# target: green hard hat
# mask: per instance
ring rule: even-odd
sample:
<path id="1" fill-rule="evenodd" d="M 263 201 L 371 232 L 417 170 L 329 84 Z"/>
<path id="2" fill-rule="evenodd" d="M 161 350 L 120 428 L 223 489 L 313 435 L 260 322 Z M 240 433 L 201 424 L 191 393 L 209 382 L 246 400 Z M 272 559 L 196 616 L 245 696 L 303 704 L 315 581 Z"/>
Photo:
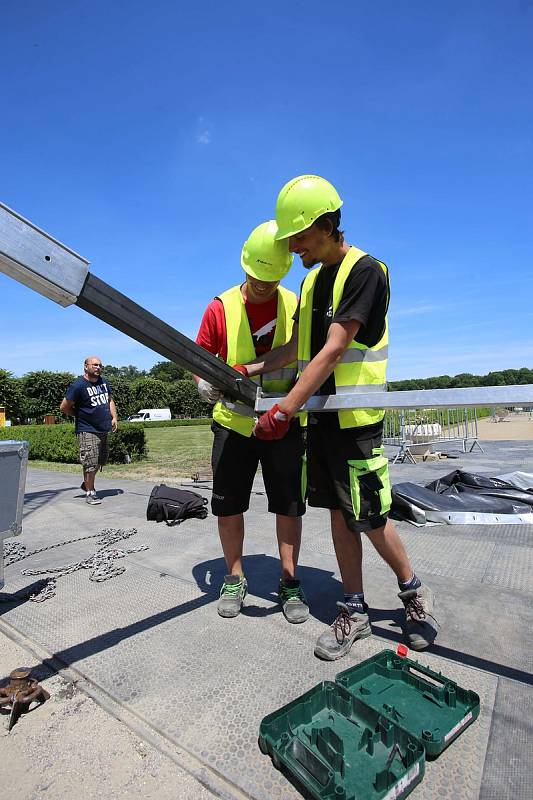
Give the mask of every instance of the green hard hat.
<path id="1" fill-rule="evenodd" d="M 308 228 L 322 215 L 339 209 L 343 203 L 334 186 L 325 179 L 315 175 L 303 175 L 294 178 L 284 185 L 279 194 L 276 205 L 276 220 L 278 227 L 277 240 L 283 240 Z"/>
<path id="2" fill-rule="evenodd" d="M 246 273 L 258 280 L 270 282 L 281 280 L 289 271 L 294 257 L 288 250 L 288 243 L 284 241 L 276 241 L 277 227 L 275 220 L 270 220 L 259 225 L 251 232 L 243 246 L 241 254 L 241 264 Z"/>

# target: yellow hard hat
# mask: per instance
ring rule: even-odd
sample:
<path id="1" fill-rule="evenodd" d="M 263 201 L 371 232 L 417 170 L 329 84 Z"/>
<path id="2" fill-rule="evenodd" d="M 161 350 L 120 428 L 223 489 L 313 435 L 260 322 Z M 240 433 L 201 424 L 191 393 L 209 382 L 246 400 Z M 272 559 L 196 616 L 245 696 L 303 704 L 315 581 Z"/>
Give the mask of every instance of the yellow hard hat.
<path id="1" fill-rule="evenodd" d="M 277 240 L 283 240 L 308 228 L 321 216 L 326 213 L 338 210 L 343 203 L 334 186 L 325 179 L 315 175 L 304 175 L 294 178 L 284 185 L 279 194 L 276 205 L 276 220 L 278 227 Z"/>
<path id="2" fill-rule="evenodd" d="M 271 220 L 259 225 L 251 232 L 243 246 L 241 254 L 241 264 L 246 273 L 258 280 L 270 282 L 281 280 L 289 271 L 294 257 L 288 250 L 288 243 L 284 241 L 276 241 L 276 236 L 278 229 L 275 221 Z"/>

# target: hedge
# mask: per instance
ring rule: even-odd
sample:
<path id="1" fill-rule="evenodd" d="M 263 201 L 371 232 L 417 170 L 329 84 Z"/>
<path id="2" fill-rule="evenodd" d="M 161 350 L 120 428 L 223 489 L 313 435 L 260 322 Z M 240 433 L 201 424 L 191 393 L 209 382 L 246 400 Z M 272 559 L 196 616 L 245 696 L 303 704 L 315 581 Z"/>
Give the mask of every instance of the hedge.
<path id="1" fill-rule="evenodd" d="M 189 418 L 154 421 L 146 421 L 131 423 L 132 426 L 151 429 L 152 428 L 186 426 L 212 425 L 212 417 L 203 417 L 201 418 Z M 120 423 L 121 425 L 126 423 Z"/>
<path id="2" fill-rule="evenodd" d="M 66 463 L 75 463 L 79 461 L 78 443 L 74 431 L 74 426 L 70 423 L 51 425 L 25 425 L 0 428 L 0 440 L 25 440 L 30 443 L 29 452 L 29 459 Z M 131 424 L 122 424 L 118 431 L 109 434 L 109 463 L 124 463 L 128 461 L 138 461 L 146 456 L 146 446 L 144 430 L 141 425 Z"/>

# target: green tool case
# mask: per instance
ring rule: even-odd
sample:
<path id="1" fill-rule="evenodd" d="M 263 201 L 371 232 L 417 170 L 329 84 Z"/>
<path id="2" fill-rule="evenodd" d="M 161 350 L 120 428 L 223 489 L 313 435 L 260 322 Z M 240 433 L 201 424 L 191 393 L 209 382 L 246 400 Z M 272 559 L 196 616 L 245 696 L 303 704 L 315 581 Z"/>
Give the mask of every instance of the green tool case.
<path id="1" fill-rule="evenodd" d="M 274 766 L 286 772 L 318 800 L 400 800 L 408 795 L 424 777 L 425 759 L 437 757 L 479 714 L 479 698 L 476 693 L 459 687 L 455 682 L 412 660 L 398 656 L 393 651 L 386 650 L 337 675 L 335 682 L 323 682 L 263 719 L 260 726 L 259 745 L 262 752 L 271 756 Z"/>
<path id="2" fill-rule="evenodd" d="M 454 682 L 411 659 L 400 657 L 390 650 L 384 651 L 337 675 L 335 680 L 352 694 L 406 730 L 423 743 L 428 758 L 435 758 L 470 724 L 478 717 L 480 705 L 479 697 L 474 691 L 463 689 Z"/>
<path id="3" fill-rule="evenodd" d="M 274 766 L 284 769 L 297 778 L 314 797 L 326 800 L 358 800 L 403 798 L 422 779 L 424 772 L 424 747 L 417 739 L 335 683 L 323 682 L 282 708 L 264 718 L 260 727 L 259 745 L 262 751 L 271 755 Z"/>

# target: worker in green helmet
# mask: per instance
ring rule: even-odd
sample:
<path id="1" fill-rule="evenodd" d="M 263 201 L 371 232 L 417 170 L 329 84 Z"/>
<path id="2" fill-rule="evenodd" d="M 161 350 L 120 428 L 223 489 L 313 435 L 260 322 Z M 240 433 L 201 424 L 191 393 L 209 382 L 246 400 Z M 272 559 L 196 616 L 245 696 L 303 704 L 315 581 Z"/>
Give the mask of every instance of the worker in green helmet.
<path id="1" fill-rule="evenodd" d="M 302 175 L 290 181 L 280 191 L 276 207 L 277 241 L 288 242 L 289 251 L 299 255 L 306 270 L 315 267 L 303 281 L 292 337 L 287 344 L 246 365 L 250 377 L 278 369 L 298 358 L 298 380 L 282 401 L 259 419 L 254 434 L 262 440 L 282 440 L 296 413 L 311 396 L 385 390 L 388 344 L 389 275 L 385 264 L 346 242 L 340 227 L 342 201 L 333 185 L 317 175 Z M 365 533 L 379 553 L 396 575 L 405 612 L 404 634 L 410 647 L 421 651 L 432 644 L 440 627 L 434 615 L 434 594 L 414 573 L 399 535 L 388 517 L 391 501 L 388 465 L 382 445 L 384 411 L 373 409 L 350 409 L 332 413 L 313 413 L 300 415 L 307 428 L 307 483 L 309 505 L 330 509 L 332 536 L 345 593 L 332 626 L 317 639 L 315 654 L 328 660 L 338 659 L 348 653 L 354 642 L 372 633 L 363 591 L 361 533 Z"/>
<path id="2" fill-rule="evenodd" d="M 212 511 L 218 518 L 218 529 L 228 572 L 221 588 L 217 612 L 223 617 L 236 617 L 239 613 L 247 591 L 247 582 L 243 572 L 244 514 L 248 508 L 253 481 L 260 462 L 268 501 L 268 510 L 276 515 L 276 529 L 281 565 L 278 596 L 285 618 L 291 623 L 302 623 L 308 618 L 309 608 L 296 573 L 301 537 L 301 518 L 306 508 L 302 493 L 302 472 L 304 453 L 303 433 L 298 419 L 291 423 L 283 440 L 266 442 L 253 437 L 254 411 L 245 405 L 224 396 L 221 391 L 204 380 L 195 377 L 202 399 L 213 405 L 213 435 L 212 464 L 213 474 Z M 269 220 L 253 230 L 242 248 L 241 261 L 246 279 L 218 296 L 206 308 L 196 342 L 244 375 L 248 373 L 243 363 L 265 355 L 271 348 L 285 345 L 291 338 L 297 301 L 296 295 L 279 284 L 288 272 L 293 260 L 286 241 L 276 241 L 277 224 Z M 278 393 L 288 392 L 296 377 L 296 361 L 262 376 L 263 390 Z"/>

